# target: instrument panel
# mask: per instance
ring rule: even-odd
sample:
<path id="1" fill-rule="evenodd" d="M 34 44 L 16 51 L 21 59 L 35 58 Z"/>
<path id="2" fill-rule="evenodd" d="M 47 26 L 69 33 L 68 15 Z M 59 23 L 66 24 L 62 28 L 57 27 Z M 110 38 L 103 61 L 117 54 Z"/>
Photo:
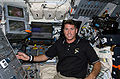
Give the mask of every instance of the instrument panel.
<path id="1" fill-rule="evenodd" d="M 22 66 L 17 58 L 16 59 L 15 53 L 10 44 L 6 37 L 6 35 L 5 37 L 2 31 L 2 29 L 0 29 L 0 79 L 24 79 L 25 75 L 24 68 L 23 70 Z"/>

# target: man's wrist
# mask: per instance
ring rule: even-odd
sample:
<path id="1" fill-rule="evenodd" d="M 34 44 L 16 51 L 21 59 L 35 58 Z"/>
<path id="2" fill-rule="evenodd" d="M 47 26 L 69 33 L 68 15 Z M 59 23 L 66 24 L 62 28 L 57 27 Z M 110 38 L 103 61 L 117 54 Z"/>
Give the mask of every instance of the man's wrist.
<path id="1" fill-rule="evenodd" d="M 96 79 L 96 76 L 92 75 L 94 74 L 89 74 L 91 75 L 87 75 L 89 76 L 84 79 Z"/>
<path id="2" fill-rule="evenodd" d="M 29 55 L 29 60 L 27 61 L 33 62 L 34 60 L 34 56 L 33 55 Z"/>

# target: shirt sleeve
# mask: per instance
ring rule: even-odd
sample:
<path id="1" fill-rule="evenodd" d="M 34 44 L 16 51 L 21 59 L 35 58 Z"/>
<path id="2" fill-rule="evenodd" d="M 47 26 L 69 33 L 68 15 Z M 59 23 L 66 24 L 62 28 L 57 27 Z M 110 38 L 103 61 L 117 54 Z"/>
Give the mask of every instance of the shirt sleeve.
<path id="1" fill-rule="evenodd" d="M 57 54 L 56 50 L 57 50 L 56 42 L 51 46 L 50 46 L 46 52 L 45 51 L 45 55 L 49 58 L 52 58 L 56 56 Z"/>
<path id="2" fill-rule="evenodd" d="M 97 55 L 95 51 L 88 41 L 87 41 L 85 45 L 87 46 L 86 53 L 88 60 L 90 64 L 93 64 L 99 61 L 99 57 Z"/>

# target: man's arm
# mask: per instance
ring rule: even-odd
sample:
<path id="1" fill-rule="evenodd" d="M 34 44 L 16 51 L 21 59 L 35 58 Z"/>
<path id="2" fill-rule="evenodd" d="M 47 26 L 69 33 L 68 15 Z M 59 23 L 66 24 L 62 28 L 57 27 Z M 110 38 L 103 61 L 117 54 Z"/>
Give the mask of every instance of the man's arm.
<path id="1" fill-rule="evenodd" d="M 19 59 L 21 59 L 25 61 L 29 61 L 30 59 L 30 57 L 24 53 L 20 52 L 17 53 L 19 54 L 15 56 Z M 38 56 L 34 56 L 33 59 L 34 57 L 33 61 L 40 62 L 40 61 L 44 61 L 48 60 L 48 57 L 45 55 L 40 55 Z"/>
<path id="2" fill-rule="evenodd" d="M 39 61 L 37 62 L 41 61 L 45 61 L 48 60 L 48 57 L 45 55 L 42 54 L 38 56 L 34 56 L 34 60 L 32 61 Z"/>
<path id="3" fill-rule="evenodd" d="M 100 62 L 96 62 L 93 66 L 92 72 L 88 75 L 89 76 L 84 79 L 96 79 L 96 78 L 100 71 L 101 67 L 101 63 Z"/>

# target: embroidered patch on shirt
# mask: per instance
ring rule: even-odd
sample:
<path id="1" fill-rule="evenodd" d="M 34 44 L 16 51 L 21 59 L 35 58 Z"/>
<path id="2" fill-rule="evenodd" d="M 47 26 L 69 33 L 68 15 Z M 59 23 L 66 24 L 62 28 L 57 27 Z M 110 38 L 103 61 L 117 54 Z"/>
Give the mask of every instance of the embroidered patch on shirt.
<path id="1" fill-rule="evenodd" d="M 78 53 L 79 52 L 79 48 L 76 48 L 74 54 Z"/>

